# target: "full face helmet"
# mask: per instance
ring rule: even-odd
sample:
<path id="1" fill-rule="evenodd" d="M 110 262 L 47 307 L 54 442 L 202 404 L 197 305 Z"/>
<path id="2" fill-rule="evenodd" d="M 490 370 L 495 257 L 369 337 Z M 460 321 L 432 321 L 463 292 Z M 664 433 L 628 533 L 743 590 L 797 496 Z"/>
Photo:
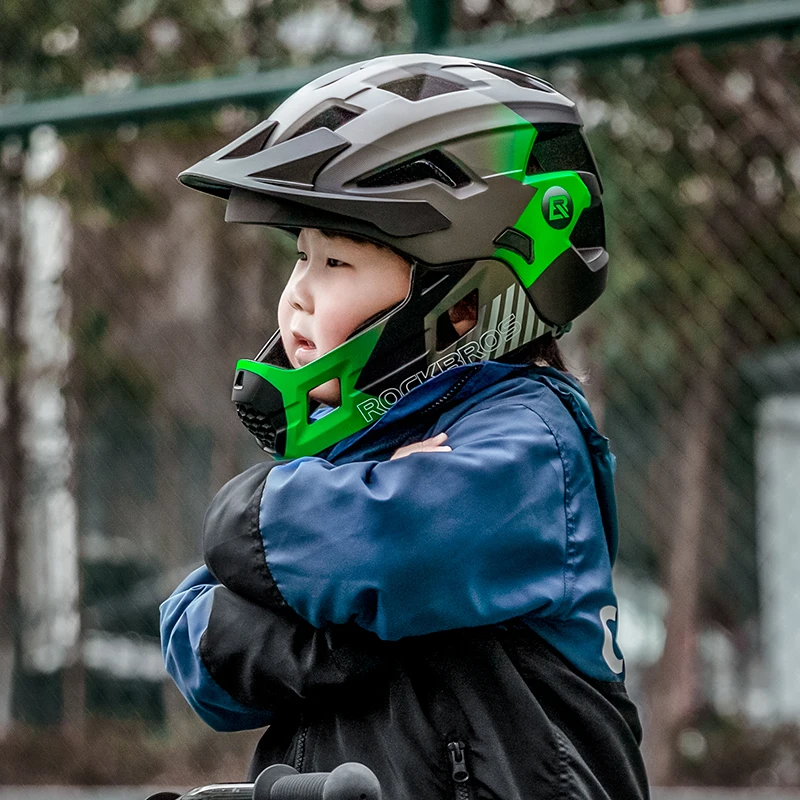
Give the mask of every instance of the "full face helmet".
<path id="1" fill-rule="evenodd" d="M 317 454 L 372 423 L 417 385 L 451 367 L 493 359 L 514 360 L 515 351 L 543 334 L 560 335 L 606 288 L 607 262 L 600 179 L 574 103 L 542 79 L 496 64 L 457 57 L 410 54 L 376 58 L 335 70 L 309 83 L 282 103 L 267 120 L 179 175 L 185 185 L 227 199 L 225 221 L 268 225 L 296 232 L 306 226 L 361 237 L 403 253 L 413 266 L 407 299 L 360 326 L 345 343 L 304 366 L 292 369 L 277 331 L 254 359 L 237 362 L 232 398 L 242 421 L 266 452 L 286 458 Z M 313 420 L 308 392 L 333 379 L 339 380 L 341 404 L 331 412 Z M 466 297 L 477 304 L 477 323 L 459 337 L 447 312 Z"/>

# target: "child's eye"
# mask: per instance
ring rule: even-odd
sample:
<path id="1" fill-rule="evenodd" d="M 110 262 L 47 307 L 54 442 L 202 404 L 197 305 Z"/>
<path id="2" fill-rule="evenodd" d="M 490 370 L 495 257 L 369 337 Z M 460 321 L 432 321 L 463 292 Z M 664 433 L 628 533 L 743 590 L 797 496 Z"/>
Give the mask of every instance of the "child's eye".
<path id="1" fill-rule="evenodd" d="M 345 262 L 337 259 L 331 258 L 327 258 L 327 266 L 331 267 L 335 267 L 344 266 Z"/>

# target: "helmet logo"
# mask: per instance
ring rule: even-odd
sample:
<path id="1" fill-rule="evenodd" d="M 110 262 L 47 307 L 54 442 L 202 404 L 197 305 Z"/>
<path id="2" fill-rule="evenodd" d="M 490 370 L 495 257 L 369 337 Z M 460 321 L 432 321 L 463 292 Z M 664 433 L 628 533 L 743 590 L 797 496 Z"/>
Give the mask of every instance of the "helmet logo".
<path id="1" fill-rule="evenodd" d="M 550 226 L 556 229 L 564 229 L 571 223 L 574 211 L 572 198 L 566 190 L 558 186 L 553 186 L 545 192 L 542 202 L 542 209 L 546 220 Z"/>

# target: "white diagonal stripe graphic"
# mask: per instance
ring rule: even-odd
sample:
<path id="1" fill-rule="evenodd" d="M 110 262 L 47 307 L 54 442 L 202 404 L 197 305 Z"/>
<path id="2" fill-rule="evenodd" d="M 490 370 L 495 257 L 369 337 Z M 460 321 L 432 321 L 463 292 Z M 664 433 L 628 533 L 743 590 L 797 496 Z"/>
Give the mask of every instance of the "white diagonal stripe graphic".
<path id="1" fill-rule="evenodd" d="M 517 331 L 514 335 L 507 350 L 512 351 L 518 347 L 520 338 L 522 331 L 523 321 L 527 305 L 526 300 L 526 292 L 520 287 L 518 287 L 518 294 L 515 315 L 515 320 L 518 326 Z"/>
<path id="2" fill-rule="evenodd" d="M 528 316 L 526 322 L 523 343 L 526 343 L 532 340 L 534 333 L 535 324 L 537 321 L 537 316 L 532 306 L 532 304 L 528 309 Z"/>
<path id="3" fill-rule="evenodd" d="M 486 329 L 487 333 L 496 329 L 498 320 L 500 304 L 502 295 L 498 295 L 493 299 L 490 314 L 489 323 Z M 486 355 L 487 359 L 491 358 L 493 351 L 490 350 Z"/>
<path id="4" fill-rule="evenodd" d="M 505 299 L 503 311 L 500 319 L 505 320 L 513 313 L 514 303 L 517 287 L 516 283 L 514 283 L 508 287 L 505 295 Z M 508 344 L 504 336 L 501 336 L 501 341 L 496 353 L 498 357 L 504 354 L 507 350 L 507 346 Z"/>

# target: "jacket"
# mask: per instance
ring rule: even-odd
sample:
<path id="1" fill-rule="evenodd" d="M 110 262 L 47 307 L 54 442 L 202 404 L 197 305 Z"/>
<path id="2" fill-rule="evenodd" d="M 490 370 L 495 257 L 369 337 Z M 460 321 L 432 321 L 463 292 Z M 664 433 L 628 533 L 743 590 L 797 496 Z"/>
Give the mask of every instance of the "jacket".
<path id="1" fill-rule="evenodd" d="M 486 362 L 450 369 L 412 390 L 376 422 L 317 457 L 258 464 L 226 484 L 213 501 L 204 521 L 204 566 L 193 572 L 161 607 L 162 647 L 167 668 L 191 706 L 218 731 L 268 726 L 251 763 L 251 779 L 270 763 L 291 763 L 301 771 L 328 771 L 344 761 L 362 761 L 376 773 L 389 800 L 418 798 L 636 800 L 648 797 L 638 713 L 626 692 L 624 659 L 615 640 L 618 607 L 610 578 L 618 544 L 613 482 L 614 458 L 597 428 L 578 382 L 554 369 Z M 453 452 L 416 454 L 389 461 L 396 448 L 445 431 Z"/>

